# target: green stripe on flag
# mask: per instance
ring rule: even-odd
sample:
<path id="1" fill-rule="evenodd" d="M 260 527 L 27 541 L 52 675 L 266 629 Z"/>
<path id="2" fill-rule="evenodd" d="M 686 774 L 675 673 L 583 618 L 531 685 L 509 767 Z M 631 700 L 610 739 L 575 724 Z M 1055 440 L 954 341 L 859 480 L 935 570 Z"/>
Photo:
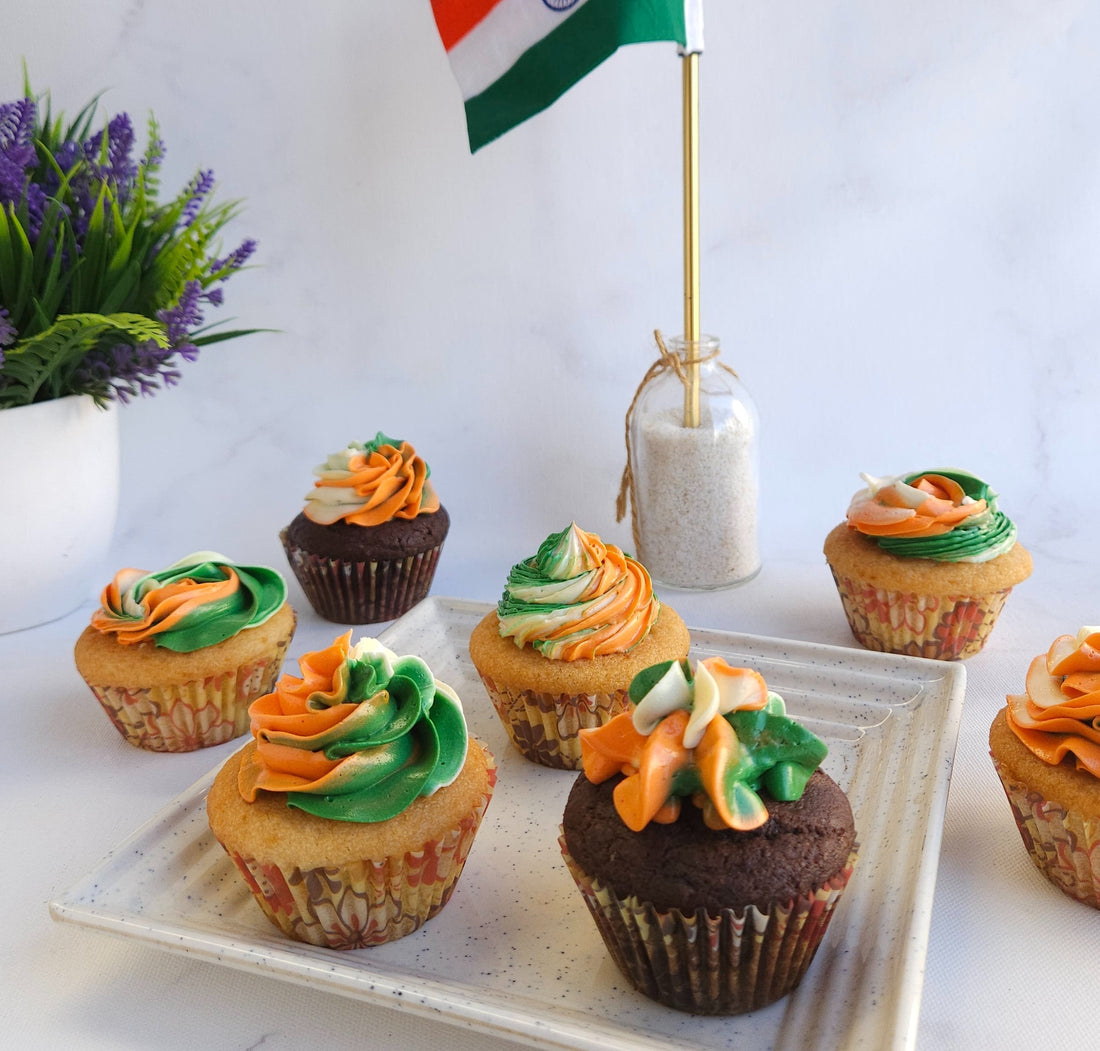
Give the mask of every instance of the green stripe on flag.
<path id="1" fill-rule="evenodd" d="M 472 153 L 551 104 L 569 88 L 625 44 L 672 40 L 684 46 L 686 36 L 683 0 L 589 0 L 551 32 L 523 54 L 510 69 L 482 93 L 467 100 L 465 107 L 470 145 Z"/>

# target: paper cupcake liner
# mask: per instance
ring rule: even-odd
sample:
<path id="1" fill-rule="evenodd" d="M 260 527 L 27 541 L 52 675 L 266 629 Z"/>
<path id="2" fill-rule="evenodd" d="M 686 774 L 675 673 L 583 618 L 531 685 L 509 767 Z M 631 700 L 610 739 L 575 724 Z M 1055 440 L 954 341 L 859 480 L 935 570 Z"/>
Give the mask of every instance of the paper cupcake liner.
<path id="1" fill-rule="evenodd" d="M 489 787 L 475 808 L 440 839 L 428 841 L 415 851 L 377 860 L 363 860 L 336 867 L 286 870 L 226 848 L 267 918 L 289 937 L 318 946 L 336 949 L 354 949 L 391 942 L 415 931 L 448 904 L 493 793 L 497 768 L 487 748 Z"/>
<path id="2" fill-rule="evenodd" d="M 290 543 L 284 530 L 279 533 L 290 565 L 309 602 L 318 615 L 335 623 L 348 624 L 366 624 L 392 620 L 402 615 L 427 596 L 436 571 L 442 544 L 423 552 L 398 559 L 362 561 L 349 561 L 313 554 Z"/>
<path id="3" fill-rule="evenodd" d="M 288 634 L 269 655 L 216 675 L 186 683 L 147 687 L 107 686 L 89 683 L 89 687 L 118 731 L 129 744 L 148 750 L 162 752 L 186 752 L 223 743 L 245 733 L 250 725 L 248 706 L 257 698 L 272 691 L 278 678 L 291 638 Z"/>
<path id="4" fill-rule="evenodd" d="M 599 727 L 630 707 L 626 690 L 611 693 L 579 694 L 553 694 L 530 690 L 514 691 L 498 686 L 489 676 L 479 673 L 491 701 L 515 748 L 526 758 L 541 765 L 559 769 L 578 770 L 583 767 L 579 735 L 580 729 Z"/>
<path id="5" fill-rule="evenodd" d="M 1025 847 L 1036 866 L 1066 896 L 1100 909 L 1100 821 L 1065 808 L 1012 777 L 994 757 L 993 762 L 1003 787 Z"/>
<path id="6" fill-rule="evenodd" d="M 853 635 L 864 647 L 873 650 L 945 660 L 961 660 L 974 655 L 982 649 L 1012 589 L 1008 588 L 979 595 L 940 596 L 890 590 L 876 587 L 840 575 L 831 570 Z"/>
<path id="7" fill-rule="evenodd" d="M 785 904 L 775 904 L 765 911 L 751 905 L 742 910 L 727 908 L 713 913 L 701 908 L 691 913 L 659 909 L 632 896 L 622 900 L 610 887 L 586 874 L 569 854 L 563 831 L 558 838 L 562 854 L 614 962 L 637 991 L 669 1007 L 697 1014 L 736 1015 L 761 1008 L 794 991 L 808 969 L 852 873 L 859 848 L 854 848 L 844 868 L 820 887 Z"/>

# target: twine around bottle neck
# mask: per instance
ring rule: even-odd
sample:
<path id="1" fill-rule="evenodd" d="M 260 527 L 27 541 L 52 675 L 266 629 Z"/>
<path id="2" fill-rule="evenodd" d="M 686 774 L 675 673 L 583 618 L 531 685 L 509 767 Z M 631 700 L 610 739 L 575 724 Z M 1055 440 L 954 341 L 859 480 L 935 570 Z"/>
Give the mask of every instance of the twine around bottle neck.
<path id="1" fill-rule="evenodd" d="M 616 522 L 621 522 L 625 516 L 628 498 L 630 503 L 632 535 L 636 554 L 640 546 L 637 506 L 634 490 L 635 483 L 631 454 L 630 427 L 634 411 L 643 390 L 649 382 L 666 372 L 673 371 L 687 390 L 690 380 L 687 366 L 713 361 L 720 356 L 720 347 L 716 346 L 713 350 L 701 356 L 698 355 L 699 344 L 685 341 L 683 355 L 669 351 L 660 330 L 655 330 L 654 335 L 659 352 L 657 360 L 650 366 L 636 390 L 626 414 L 624 428 L 626 451 L 626 464 L 622 475 L 619 493 L 616 500 Z M 716 361 L 717 366 L 737 378 L 737 372 L 723 362 Z"/>

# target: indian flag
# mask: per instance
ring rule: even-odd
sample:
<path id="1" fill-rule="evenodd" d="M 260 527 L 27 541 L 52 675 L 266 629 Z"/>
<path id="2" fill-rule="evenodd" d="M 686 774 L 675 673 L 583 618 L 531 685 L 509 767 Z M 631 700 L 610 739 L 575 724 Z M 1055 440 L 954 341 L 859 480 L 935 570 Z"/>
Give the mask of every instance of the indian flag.
<path id="1" fill-rule="evenodd" d="M 682 53 L 702 52 L 702 0 L 431 0 L 436 23 L 464 100 L 471 152 L 476 150 L 542 110 L 624 44 L 652 41 L 676 41 Z"/>

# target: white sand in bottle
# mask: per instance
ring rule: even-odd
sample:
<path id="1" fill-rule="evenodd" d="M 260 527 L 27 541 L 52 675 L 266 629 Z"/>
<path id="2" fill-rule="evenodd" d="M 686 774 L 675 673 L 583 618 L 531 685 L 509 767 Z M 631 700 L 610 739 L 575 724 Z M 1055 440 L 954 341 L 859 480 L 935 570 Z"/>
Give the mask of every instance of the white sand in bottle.
<path id="1" fill-rule="evenodd" d="M 734 399 L 731 413 L 713 422 L 710 405 L 704 405 L 699 428 L 684 427 L 682 414 L 671 408 L 643 416 L 638 422 L 634 491 L 638 517 L 638 557 L 657 583 L 696 591 L 727 587 L 751 579 L 760 569 L 757 534 L 758 485 L 755 460 L 755 422 L 746 407 Z"/>

